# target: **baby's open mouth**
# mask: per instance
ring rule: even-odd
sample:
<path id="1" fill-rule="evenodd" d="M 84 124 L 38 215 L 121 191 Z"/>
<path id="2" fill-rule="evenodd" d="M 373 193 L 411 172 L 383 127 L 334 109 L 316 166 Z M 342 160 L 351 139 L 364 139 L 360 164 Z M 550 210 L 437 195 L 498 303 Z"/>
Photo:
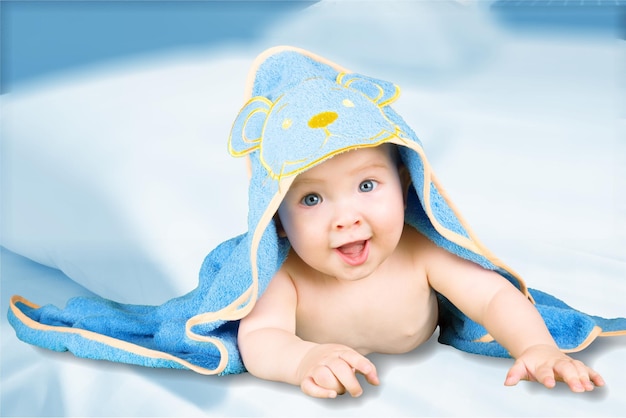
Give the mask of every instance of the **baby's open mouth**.
<path id="1" fill-rule="evenodd" d="M 369 254 L 369 240 L 364 240 L 362 241 L 357 241 L 345 244 L 341 246 L 336 248 L 337 252 L 344 261 L 348 264 L 354 266 L 362 264 L 366 261 Z"/>

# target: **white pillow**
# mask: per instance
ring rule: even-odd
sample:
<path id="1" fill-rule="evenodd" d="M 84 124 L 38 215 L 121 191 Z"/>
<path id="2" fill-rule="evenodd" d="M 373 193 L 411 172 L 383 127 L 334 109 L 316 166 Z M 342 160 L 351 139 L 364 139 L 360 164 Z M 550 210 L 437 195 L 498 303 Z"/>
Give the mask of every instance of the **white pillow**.
<path id="1" fill-rule="evenodd" d="M 46 265 L 57 268 L 91 291 L 113 300 L 137 303 L 159 303 L 195 288 L 203 257 L 219 243 L 246 230 L 247 202 L 247 175 L 245 161 L 232 159 L 227 150 L 227 140 L 231 124 L 243 103 L 244 85 L 251 58 L 205 52 L 202 58 L 179 55 L 69 76 L 1 96 L 2 180 L 2 215 L 1 246 Z"/>

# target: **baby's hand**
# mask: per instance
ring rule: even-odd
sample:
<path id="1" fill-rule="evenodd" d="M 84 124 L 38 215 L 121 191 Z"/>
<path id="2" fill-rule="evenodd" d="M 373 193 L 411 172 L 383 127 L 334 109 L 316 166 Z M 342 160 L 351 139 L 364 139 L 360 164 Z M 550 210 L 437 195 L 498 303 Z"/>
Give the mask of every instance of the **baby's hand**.
<path id="1" fill-rule="evenodd" d="M 555 387 L 557 381 L 565 381 L 573 392 L 581 392 L 594 390 L 594 386 L 602 386 L 606 383 L 599 374 L 581 362 L 568 356 L 555 347 L 546 345 L 537 345 L 529 348 L 518 358 L 507 374 L 505 385 L 510 386 L 517 384 L 521 380 L 536 381 L 549 388 Z"/>
<path id="2" fill-rule="evenodd" d="M 336 344 L 323 344 L 315 347 L 308 352 L 300 365 L 301 375 L 301 388 L 303 392 L 313 397 L 326 398 L 333 398 L 340 394 L 347 392 L 354 397 L 360 396 L 363 391 L 356 377 L 357 372 L 363 374 L 370 384 L 378 385 L 379 381 L 375 366 L 365 357 L 349 347 Z"/>

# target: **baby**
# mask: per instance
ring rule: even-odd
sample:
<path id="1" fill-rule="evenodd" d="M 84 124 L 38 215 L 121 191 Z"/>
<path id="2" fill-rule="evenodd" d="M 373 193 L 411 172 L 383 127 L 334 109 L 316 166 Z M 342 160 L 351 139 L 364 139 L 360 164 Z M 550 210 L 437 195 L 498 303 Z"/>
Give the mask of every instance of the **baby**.
<path id="1" fill-rule="evenodd" d="M 410 179 L 400 161 L 395 144 L 385 144 L 375 147 L 366 147 L 342 153 L 298 175 L 279 207 L 276 220 L 280 234 L 289 240 L 291 249 L 286 261 L 275 275 L 249 315 L 241 320 L 238 337 L 239 348 L 246 368 L 257 377 L 299 385 L 304 393 L 315 397 L 332 398 L 346 392 L 355 397 L 363 392 L 355 373 L 362 373 L 370 384 L 379 384 L 376 368 L 365 356 L 369 353 L 403 353 L 412 350 L 430 338 L 437 326 L 438 314 L 437 292 L 443 295 L 469 317 L 483 326 L 516 360 L 506 376 L 505 385 L 514 385 L 523 379 L 537 381 L 550 388 L 559 380 L 566 382 L 573 392 L 584 392 L 605 384 L 602 377 L 581 362 L 571 358 L 559 350 L 534 305 L 508 281 L 498 274 L 463 259 L 437 246 L 404 221 L 405 200 Z"/>

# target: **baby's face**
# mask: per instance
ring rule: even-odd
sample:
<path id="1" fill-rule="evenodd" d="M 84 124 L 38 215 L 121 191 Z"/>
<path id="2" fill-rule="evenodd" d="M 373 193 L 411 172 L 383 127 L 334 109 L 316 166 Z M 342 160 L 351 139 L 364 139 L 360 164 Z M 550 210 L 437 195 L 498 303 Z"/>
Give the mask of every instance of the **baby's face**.
<path id="1" fill-rule="evenodd" d="M 340 154 L 298 176 L 287 193 L 278 211 L 281 223 L 293 249 L 303 261 L 316 270 L 333 277 L 344 280 L 358 280 L 369 276 L 393 253 L 400 239 L 404 225 L 404 200 L 403 189 L 397 166 L 391 154 L 391 145 L 371 148 L 363 148 Z"/>

